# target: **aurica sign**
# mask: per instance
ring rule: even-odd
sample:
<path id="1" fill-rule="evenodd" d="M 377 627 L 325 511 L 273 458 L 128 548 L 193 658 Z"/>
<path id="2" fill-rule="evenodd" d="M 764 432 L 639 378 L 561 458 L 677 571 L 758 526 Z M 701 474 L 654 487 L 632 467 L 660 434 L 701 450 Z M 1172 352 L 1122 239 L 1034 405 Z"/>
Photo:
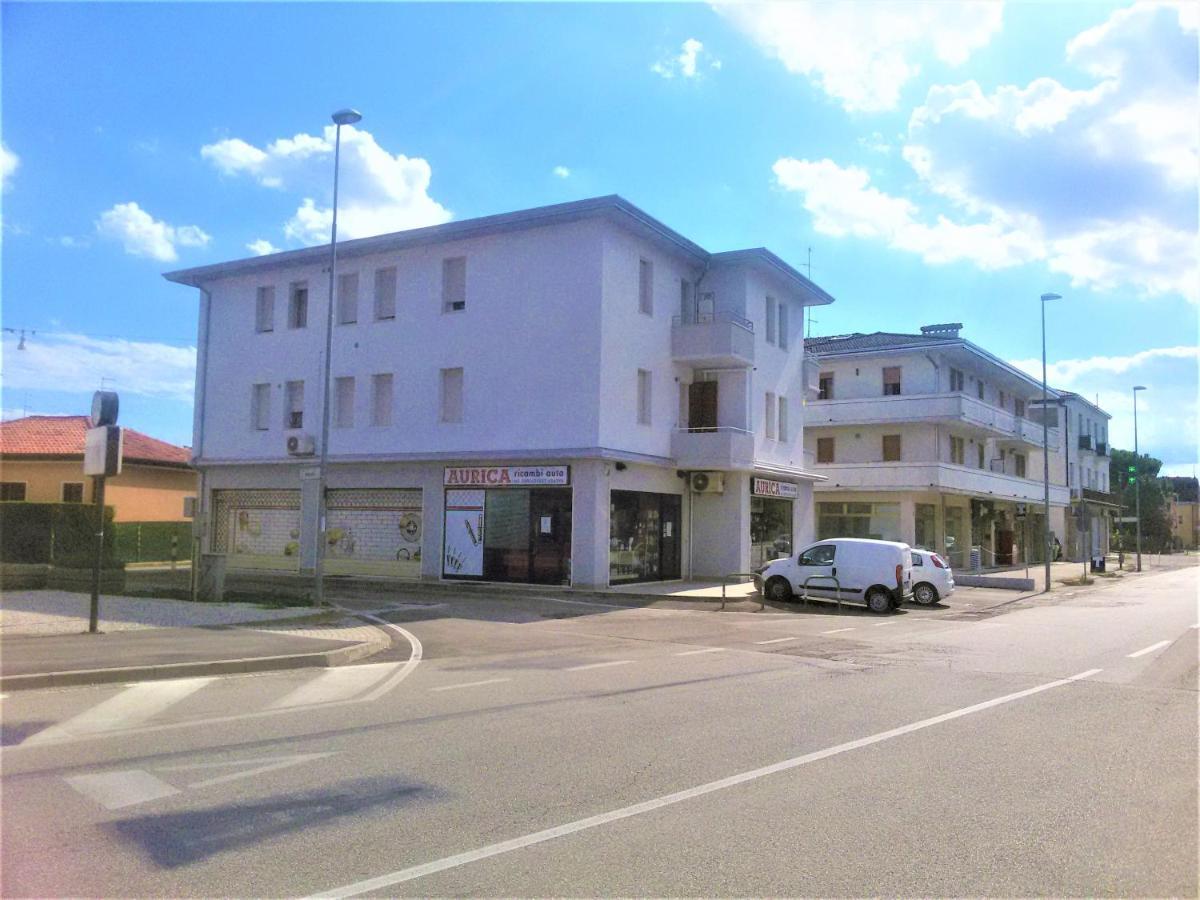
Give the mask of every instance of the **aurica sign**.
<path id="1" fill-rule="evenodd" d="M 471 466 L 469 467 L 446 467 L 444 471 L 444 486 L 450 487 L 499 488 L 513 486 L 532 486 L 569 485 L 569 466 Z"/>

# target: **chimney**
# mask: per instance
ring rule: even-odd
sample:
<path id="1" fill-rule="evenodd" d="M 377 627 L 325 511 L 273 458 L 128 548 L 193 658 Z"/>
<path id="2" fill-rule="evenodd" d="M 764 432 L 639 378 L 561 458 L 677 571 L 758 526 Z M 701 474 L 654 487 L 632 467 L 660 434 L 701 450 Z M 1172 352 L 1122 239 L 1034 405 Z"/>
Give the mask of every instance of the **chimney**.
<path id="1" fill-rule="evenodd" d="M 922 326 L 920 329 L 922 335 L 957 338 L 962 327 L 962 323 L 944 323 Z"/>

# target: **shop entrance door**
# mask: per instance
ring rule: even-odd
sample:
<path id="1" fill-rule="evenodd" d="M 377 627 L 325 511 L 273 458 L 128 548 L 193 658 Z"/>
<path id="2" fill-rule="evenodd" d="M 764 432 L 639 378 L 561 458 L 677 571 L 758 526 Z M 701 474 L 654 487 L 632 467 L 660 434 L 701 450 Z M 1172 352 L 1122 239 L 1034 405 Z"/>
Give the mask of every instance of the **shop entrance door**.
<path id="1" fill-rule="evenodd" d="M 571 531 L 572 527 L 571 494 L 570 490 L 533 490 L 530 499 L 530 525 L 531 529 L 529 582 L 539 584 L 570 584 Z"/>

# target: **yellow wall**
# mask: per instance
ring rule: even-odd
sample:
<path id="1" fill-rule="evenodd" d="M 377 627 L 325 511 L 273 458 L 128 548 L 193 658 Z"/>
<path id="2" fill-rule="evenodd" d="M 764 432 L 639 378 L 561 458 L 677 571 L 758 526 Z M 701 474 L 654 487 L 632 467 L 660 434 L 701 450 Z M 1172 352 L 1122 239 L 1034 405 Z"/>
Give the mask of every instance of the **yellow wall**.
<path id="1" fill-rule="evenodd" d="M 125 464 L 121 475 L 109 478 L 106 484 L 105 504 L 113 507 L 116 522 L 145 521 L 183 521 L 183 498 L 197 495 L 197 473 L 192 470 L 173 469 Z M 0 463 L 0 481 L 26 483 L 26 500 L 30 502 L 61 502 L 63 482 L 84 482 L 84 503 L 93 503 L 92 478 L 82 475 L 82 461 L 19 461 L 5 460 Z"/>
<path id="2" fill-rule="evenodd" d="M 1200 516 L 1200 504 L 1193 502 L 1183 502 L 1171 499 L 1169 512 L 1173 537 L 1178 538 L 1185 549 L 1197 549 L 1197 538 L 1198 516 Z"/>

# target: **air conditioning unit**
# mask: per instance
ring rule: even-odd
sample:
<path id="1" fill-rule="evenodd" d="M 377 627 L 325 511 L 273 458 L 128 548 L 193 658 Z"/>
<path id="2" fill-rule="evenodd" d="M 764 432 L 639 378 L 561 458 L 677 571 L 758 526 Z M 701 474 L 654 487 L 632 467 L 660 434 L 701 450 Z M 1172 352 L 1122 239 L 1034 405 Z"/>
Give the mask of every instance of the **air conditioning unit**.
<path id="1" fill-rule="evenodd" d="M 693 472 L 690 476 L 690 486 L 693 493 L 722 493 L 724 489 L 724 474 L 717 472 Z"/>
<path id="2" fill-rule="evenodd" d="M 286 442 L 287 453 L 292 456 L 312 456 L 315 452 L 315 439 L 310 435 L 304 434 L 288 436 Z"/>

